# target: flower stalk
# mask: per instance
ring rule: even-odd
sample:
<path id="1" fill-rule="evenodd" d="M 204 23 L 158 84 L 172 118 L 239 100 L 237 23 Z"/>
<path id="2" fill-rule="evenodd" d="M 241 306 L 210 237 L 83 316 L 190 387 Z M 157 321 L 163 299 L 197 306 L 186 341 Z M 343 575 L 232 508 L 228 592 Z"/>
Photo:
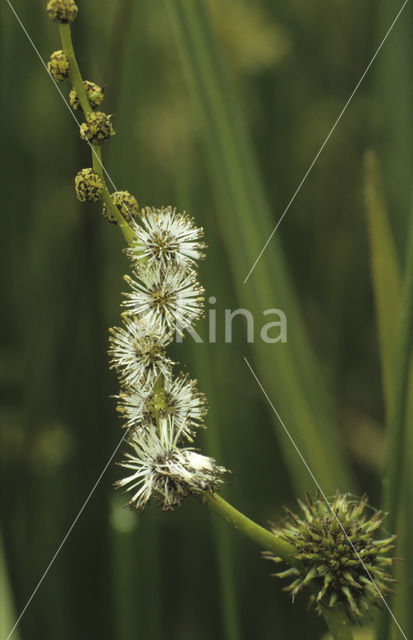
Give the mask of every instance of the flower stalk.
<path id="1" fill-rule="evenodd" d="M 294 547 L 281 539 L 243 514 L 217 494 L 208 495 L 206 499 L 210 507 L 226 521 L 248 538 L 263 548 L 270 551 L 280 557 L 289 564 L 293 563 L 291 557 L 294 552 Z"/>

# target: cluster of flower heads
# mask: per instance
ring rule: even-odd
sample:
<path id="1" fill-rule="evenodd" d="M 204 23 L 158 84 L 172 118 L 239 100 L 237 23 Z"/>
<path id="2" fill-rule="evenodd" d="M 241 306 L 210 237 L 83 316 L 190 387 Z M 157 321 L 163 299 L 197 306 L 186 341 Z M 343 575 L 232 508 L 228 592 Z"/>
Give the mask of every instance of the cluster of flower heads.
<path id="1" fill-rule="evenodd" d="M 221 476 L 226 470 L 185 444 L 193 442 L 196 429 L 202 426 L 206 410 L 204 397 L 198 390 L 196 381 L 183 374 L 173 375 L 174 362 L 167 356 L 166 350 L 176 331 L 182 336 L 203 314 L 204 289 L 198 282 L 194 269 L 197 261 L 204 256 L 203 232 L 186 213 L 179 213 L 171 207 L 140 209 L 136 199 L 127 191 L 117 191 L 109 196 L 103 177 L 91 168 L 84 168 L 75 176 L 75 192 L 80 201 L 96 202 L 103 198 L 103 216 L 108 222 L 116 224 L 122 217 L 129 226 L 131 240 L 126 252 L 132 265 L 132 277 L 124 276 L 131 289 L 125 295 L 122 326 L 111 329 L 109 353 L 112 367 L 116 370 L 121 387 L 117 407 L 127 430 L 127 441 L 130 449 L 121 465 L 131 473 L 116 484 L 133 493 L 129 503 L 132 508 L 142 509 L 153 495 L 160 498 L 163 508 L 170 509 L 180 504 L 183 498 L 191 494 L 200 495 L 215 490 L 222 482 Z M 85 81 L 71 90 L 68 98 L 74 111 L 82 107 L 86 119 L 80 126 L 80 137 L 96 149 L 115 133 L 109 116 L 98 110 L 104 98 L 104 90 L 92 81 Z M 51 19 L 63 25 L 73 22 L 79 12 L 74 0 L 49 0 L 46 9 Z M 72 57 L 60 49 L 52 54 L 48 64 L 48 71 L 57 83 L 71 78 Z"/>
<path id="2" fill-rule="evenodd" d="M 395 559 L 387 555 L 392 550 L 396 535 L 375 539 L 385 518 L 385 513 L 368 508 L 368 497 L 354 498 L 346 494 L 337 493 L 330 507 L 320 495 L 314 500 L 308 495 L 305 503 L 298 501 L 304 515 L 298 515 L 287 510 L 287 520 L 277 526 L 273 525 L 273 533 L 291 545 L 295 550 L 291 557 L 295 566 L 274 575 L 280 578 L 290 578 L 293 582 L 283 590 L 290 592 L 293 598 L 307 586 L 313 590 L 310 600 L 319 614 L 324 608 L 331 608 L 338 604 L 343 604 L 351 621 L 361 617 L 369 610 L 369 604 L 381 607 L 382 597 L 390 592 L 389 583 L 395 582 L 386 569 L 395 563 Z M 276 563 L 281 562 L 281 558 L 276 557 L 269 552 L 265 552 L 264 556 Z"/>
<path id="3" fill-rule="evenodd" d="M 80 136 L 82 140 L 96 147 L 101 145 L 115 133 L 110 116 L 103 112 L 97 110 L 104 98 L 104 89 L 92 81 L 87 80 L 83 82 L 84 92 L 84 102 L 73 86 L 70 91 L 69 96 L 70 106 L 76 111 L 82 106 L 86 113 L 85 120 L 80 126 Z M 83 168 L 75 177 L 75 191 L 78 198 L 81 202 L 97 202 L 102 198 L 111 199 L 114 205 L 128 222 L 138 214 L 138 204 L 135 198 L 127 191 L 117 191 L 109 195 L 100 175 L 91 168 Z M 49 16 L 53 21 L 63 25 L 72 23 L 78 15 L 78 7 L 73 0 L 49 0 L 46 9 Z M 56 82 L 62 82 L 71 77 L 71 62 L 63 50 L 56 50 L 51 55 L 47 65 L 50 74 Z M 103 204 L 102 213 L 106 220 L 117 225 L 117 220 L 106 204 Z"/>
<path id="4" fill-rule="evenodd" d="M 172 341 L 175 332 L 184 333 L 203 313 L 203 290 L 194 271 L 195 262 L 203 256 L 202 228 L 196 228 L 193 221 L 186 213 L 178 213 L 171 207 L 157 209 L 148 207 L 140 213 L 140 225 L 134 220 L 129 221 L 134 235 L 126 252 L 132 266 L 132 277 L 124 276 L 131 289 L 125 295 L 122 326 L 110 329 L 110 366 L 116 370 L 121 387 L 118 397 L 118 410 L 128 431 L 126 439 L 129 449 L 121 466 L 130 471 L 126 477 L 118 481 L 116 485 L 132 493 L 129 505 L 135 509 L 142 510 L 152 497 L 158 498 L 164 509 L 173 509 L 188 495 L 201 495 L 214 490 L 222 483 L 222 474 L 227 470 L 218 466 L 213 459 L 202 455 L 186 444 L 193 442 L 197 428 L 202 427 L 206 411 L 205 397 L 198 390 L 196 381 L 181 373 L 173 375 L 174 362 L 167 356 L 166 349 Z"/>

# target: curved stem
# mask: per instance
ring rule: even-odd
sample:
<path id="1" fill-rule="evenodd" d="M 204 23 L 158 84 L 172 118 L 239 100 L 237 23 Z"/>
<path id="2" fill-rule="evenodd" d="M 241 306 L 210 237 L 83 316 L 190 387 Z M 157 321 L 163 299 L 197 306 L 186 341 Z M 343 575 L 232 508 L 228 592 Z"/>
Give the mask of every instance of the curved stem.
<path id="1" fill-rule="evenodd" d="M 91 108 L 80 71 L 75 54 L 72 41 L 70 24 L 59 24 L 59 31 L 63 50 L 69 62 L 69 77 L 75 89 L 85 116 L 92 112 L 92 108 Z"/>
<path id="2" fill-rule="evenodd" d="M 294 547 L 281 539 L 240 512 L 216 493 L 206 497 L 211 508 L 233 526 L 247 537 L 265 549 L 270 551 L 281 558 L 288 563 L 292 564 L 291 556 L 294 552 Z"/>
<path id="3" fill-rule="evenodd" d="M 280 557 L 289 564 L 293 564 L 292 555 L 294 551 L 294 547 L 266 529 L 259 525 L 236 509 L 230 504 L 217 494 L 210 494 L 206 499 L 213 510 L 243 534 L 258 545 Z M 323 609 L 323 616 L 334 640 L 353 640 L 352 629 L 344 608 L 339 605 L 331 609 Z"/>
<path id="4" fill-rule="evenodd" d="M 74 50 L 71 34 L 71 29 L 70 24 L 60 24 L 59 29 L 62 47 L 65 54 L 69 61 L 69 77 L 78 96 L 81 107 L 86 117 L 93 111 L 89 101 Z M 104 174 L 105 173 L 102 158 L 102 153 L 100 145 L 91 145 L 93 168 L 95 172 L 99 175 L 103 185 L 102 199 L 108 209 L 117 221 L 126 241 L 130 243 L 133 237 L 133 233 L 116 206 L 114 205 L 107 186 Z"/>

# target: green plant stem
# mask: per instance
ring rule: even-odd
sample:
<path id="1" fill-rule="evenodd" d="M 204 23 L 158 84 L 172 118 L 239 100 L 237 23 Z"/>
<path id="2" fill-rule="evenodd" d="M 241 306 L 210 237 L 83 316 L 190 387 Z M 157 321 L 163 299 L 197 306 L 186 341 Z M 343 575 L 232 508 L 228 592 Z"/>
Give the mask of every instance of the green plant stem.
<path id="1" fill-rule="evenodd" d="M 207 497 L 207 500 L 212 509 L 218 514 L 227 522 L 255 543 L 279 557 L 289 564 L 294 564 L 292 557 L 294 551 L 294 547 L 266 529 L 262 527 L 236 509 L 217 494 L 212 494 Z M 350 623 L 343 607 L 337 606 L 330 610 L 326 609 L 322 611 L 326 623 L 334 639 L 335 640 L 352 640 L 353 636 Z"/>
<path id="2" fill-rule="evenodd" d="M 408 388 L 410 361 L 413 345 L 413 206 L 410 213 L 402 305 L 400 323 L 399 338 L 395 360 L 395 377 L 394 396 L 389 420 L 387 437 L 388 441 L 386 466 L 383 481 L 383 510 L 389 514 L 386 520 L 386 529 L 390 532 L 395 532 L 397 525 L 402 491 L 403 473 L 404 475 L 403 464 L 405 457 L 406 435 L 406 420 L 408 397 Z M 386 640 L 390 637 L 391 619 L 387 612 L 380 615 L 378 625 L 378 640 Z"/>
<path id="3" fill-rule="evenodd" d="M 262 547 L 278 556 L 288 563 L 292 564 L 291 556 L 294 552 L 294 547 L 276 536 L 266 529 L 256 523 L 240 512 L 217 494 L 213 494 L 207 497 L 209 504 L 214 510 L 217 513 L 233 526 L 247 537 Z"/>
<path id="4" fill-rule="evenodd" d="M 69 62 L 69 78 L 78 96 L 80 104 L 86 118 L 92 111 L 77 61 L 71 36 L 71 28 L 69 24 L 60 24 L 59 27 L 60 36 L 63 50 Z M 102 182 L 103 186 L 102 200 L 117 221 L 126 241 L 130 243 L 133 237 L 133 233 L 130 227 L 114 204 L 111 197 L 105 180 L 101 147 L 98 145 L 91 145 L 93 167 L 94 171 L 98 174 Z"/>
<path id="5" fill-rule="evenodd" d="M 353 634 L 351 626 L 344 609 L 340 604 L 331 609 L 323 609 L 323 616 L 326 623 L 334 640 L 353 640 Z"/>

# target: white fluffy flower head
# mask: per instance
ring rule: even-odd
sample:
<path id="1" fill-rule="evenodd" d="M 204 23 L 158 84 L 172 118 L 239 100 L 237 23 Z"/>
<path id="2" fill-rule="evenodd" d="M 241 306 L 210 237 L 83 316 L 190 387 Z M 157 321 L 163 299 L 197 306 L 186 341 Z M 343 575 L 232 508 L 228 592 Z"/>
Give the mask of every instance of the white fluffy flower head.
<path id="1" fill-rule="evenodd" d="M 123 327 L 111 328 L 109 354 L 111 358 L 111 367 L 116 370 L 123 384 L 128 388 L 140 385 L 152 384 L 161 373 L 167 379 L 170 375 L 171 368 L 174 363 L 165 355 L 165 349 L 172 341 L 171 334 L 164 332 L 159 324 L 155 322 L 149 323 L 145 318 L 134 316 L 123 316 Z"/>
<path id="2" fill-rule="evenodd" d="M 203 315 L 204 288 L 197 282 L 195 272 L 172 265 L 168 265 L 165 270 L 157 266 L 135 269 L 136 280 L 125 275 L 125 279 L 133 290 L 125 294 L 126 299 L 123 304 L 134 315 L 144 315 L 149 323 L 160 323 L 166 330 L 176 330 L 181 334 Z"/>
<path id="3" fill-rule="evenodd" d="M 126 453 L 125 460 L 120 463 L 122 467 L 131 470 L 132 474 L 116 482 L 117 486 L 133 492 L 129 503 L 130 507 L 139 510 L 143 509 L 150 499 L 155 496 L 159 498 L 165 511 L 180 505 L 181 501 L 189 495 L 198 495 L 215 490 L 222 481 L 221 475 L 226 471 L 223 467 L 217 466 L 214 460 L 198 453 L 189 448 L 177 448 L 177 441 L 180 433 L 176 431 L 170 417 L 162 415 L 159 424 L 159 429 L 153 426 L 144 434 L 133 433 L 129 441 L 132 452 Z"/>
<path id="4" fill-rule="evenodd" d="M 170 417 L 174 430 L 179 434 L 178 438 L 185 437 L 191 441 L 196 428 L 203 426 L 203 420 L 206 413 L 206 403 L 204 395 L 197 390 L 197 381 L 181 373 L 177 377 L 164 379 L 164 406 L 163 410 L 166 416 Z M 124 426 L 131 429 L 145 431 L 155 420 L 154 408 L 155 404 L 155 390 L 148 391 L 144 388 L 135 388 L 119 394 L 118 411 L 126 421 Z"/>
<path id="5" fill-rule="evenodd" d="M 203 236 L 203 229 L 195 226 L 192 218 L 185 213 L 179 213 L 171 207 L 161 208 L 160 209 L 148 207 L 142 213 L 141 224 L 132 224 L 135 237 L 126 253 L 134 260 L 140 261 L 143 259 L 147 260 L 149 265 L 157 263 L 163 268 L 172 263 L 181 266 L 190 265 L 204 256 L 203 251 L 205 245 L 201 240 Z"/>

